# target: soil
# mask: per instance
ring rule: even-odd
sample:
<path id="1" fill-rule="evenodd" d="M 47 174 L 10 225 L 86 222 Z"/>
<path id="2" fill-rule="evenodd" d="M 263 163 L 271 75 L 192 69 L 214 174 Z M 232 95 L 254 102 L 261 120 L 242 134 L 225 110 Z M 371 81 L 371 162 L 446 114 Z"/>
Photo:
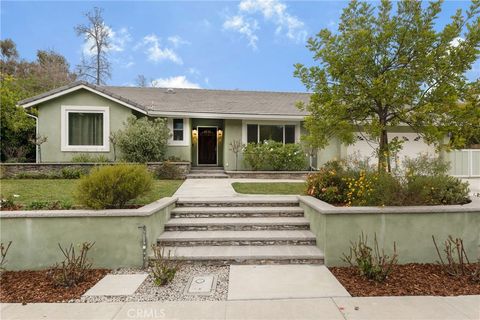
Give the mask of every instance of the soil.
<path id="1" fill-rule="evenodd" d="M 468 276 L 453 277 L 445 273 L 440 265 L 434 264 L 424 264 L 410 263 L 412 264 L 399 265 L 395 266 L 392 272 L 384 282 L 378 283 L 359 275 L 357 269 L 350 267 L 329 267 L 330 270 L 351 295 L 355 297 L 370 296 L 404 296 L 427 295 L 446 296 L 469 295 L 480 295 L 480 282 L 475 282 Z M 472 265 L 480 268 L 480 263 Z"/>
<path id="2" fill-rule="evenodd" d="M 7 271 L 2 274 L 0 280 L 0 302 L 7 303 L 23 303 L 46 302 L 67 302 L 73 299 L 77 299 L 107 274 L 110 270 L 102 269 L 94 269 L 89 271 L 85 281 L 73 287 L 65 287 L 56 285 L 49 274 L 49 270 L 33 271 Z"/>

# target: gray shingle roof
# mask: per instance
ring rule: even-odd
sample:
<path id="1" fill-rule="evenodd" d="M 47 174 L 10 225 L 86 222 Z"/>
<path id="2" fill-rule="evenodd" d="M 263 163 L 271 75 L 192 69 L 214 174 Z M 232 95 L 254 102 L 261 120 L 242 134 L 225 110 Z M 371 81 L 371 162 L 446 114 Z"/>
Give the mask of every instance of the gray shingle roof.
<path id="1" fill-rule="evenodd" d="M 154 88 L 107 86 L 98 86 L 81 82 L 76 82 L 19 102 L 19 105 L 25 105 L 75 87 L 79 85 L 84 85 L 138 108 L 150 112 L 171 112 L 227 114 L 270 115 L 295 116 L 304 116 L 306 112 L 298 110 L 295 104 L 299 101 L 308 102 L 311 94 L 305 93 L 253 91 L 194 89 L 180 89 Z"/>

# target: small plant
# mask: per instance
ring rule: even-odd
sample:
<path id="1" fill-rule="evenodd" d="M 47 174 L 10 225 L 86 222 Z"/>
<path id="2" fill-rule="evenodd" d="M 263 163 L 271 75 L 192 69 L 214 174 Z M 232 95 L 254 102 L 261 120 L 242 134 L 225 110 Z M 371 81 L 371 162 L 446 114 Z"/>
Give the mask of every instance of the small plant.
<path id="1" fill-rule="evenodd" d="M 41 157 L 41 145 L 46 142 L 48 140 L 46 136 L 38 135 L 31 139 L 30 138 L 30 142 L 34 144 L 37 148 L 38 146 L 38 162 L 40 163 L 42 162 Z"/>
<path id="2" fill-rule="evenodd" d="M 85 154 L 78 154 L 74 156 L 73 156 L 71 160 L 71 162 L 78 163 L 103 163 L 110 162 L 110 159 L 106 156 L 101 154 L 97 155 Z"/>
<path id="3" fill-rule="evenodd" d="M 155 173 L 157 178 L 162 179 L 173 180 L 177 180 L 182 178 L 183 174 L 182 175 L 182 170 L 177 166 L 169 161 L 164 161 L 158 168 Z"/>
<path id="4" fill-rule="evenodd" d="M 8 241 L 10 242 L 5 246 L 5 245 L 2 241 L 0 244 L 0 273 L 6 270 L 5 266 L 7 262 L 6 257 L 9 249 L 12 243 L 12 241 Z"/>
<path id="5" fill-rule="evenodd" d="M 233 140 L 229 145 L 229 150 L 233 152 L 235 155 L 235 170 L 238 170 L 238 156 L 240 152 L 242 152 L 244 145 L 241 140 Z"/>
<path id="6" fill-rule="evenodd" d="M 358 242 L 351 242 L 350 250 L 348 255 L 343 254 L 342 260 L 359 270 L 360 275 L 377 282 L 383 282 L 392 271 L 393 267 L 398 263 L 398 255 L 396 251 L 396 242 L 393 243 L 393 253 L 391 257 L 385 254 L 383 249 L 380 251 L 378 243 L 375 233 L 373 248 L 369 246 L 367 237 L 362 232 Z"/>
<path id="7" fill-rule="evenodd" d="M 445 272 L 450 275 L 455 277 L 464 276 L 469 276 L 470 279 L 475 282 L 480 282 L 480 267 L 478 266 L 475 267 L 469 260 L 466 252 L 464 248 L 463 239 L 459 238 L 453 238 L 450 234 L 444 242 L 444 247 L 443 251 L 445 256 L 445 262 L 442 257 L 434 236 L 432 234 L 432 239 L 435 246 L 439 261 L 437 261 L 442 267 Z"/>
<path id="8" fill-rule="evenodd" d="M 179 262 L 172 259 L 170 249 L 167 255 L 165 255 L 165 249 L 157 245 L 152 245 L 152 249 L 154 254 L 154 258 L 152 268 L 152 275 L 154 279 L 154 283 L 159 286 L 165 285 L 169 283 L 174 279 L 175 275 L 179 268 L 180 264 Z"/>
<path id="9" fill-rule="evenodd" d="M 63 248 L 59 243 L 58 246 L 65 259 L 61 263 L 57 263 L 51 270 L 53 279 L 57 285 L 67 287 L 75 286 L 83 281 L 92 266 L 92 262 L 87 259 L 87 255 L 90 249 L 94 246 L 95 242 L 85 242 L 81 245 L 80 254 L 76 253 L 74 245 L 72 244 L 67 248 Z"/>
<path id="10" fill-rule="evenodd" d="M 26 208 L 28 210 L 61 210 L 65 209 L 68 210 L 72 208 L 72 204 L 68 201 L 62 201 L 58 200 L 52 201 L 35 200 L 28 204 Z"/>
<path id="11" fill-rule="evenodd" d="M 104 166 L 93 168 L 89 175 L 83 176 L 78 183 L 74 196 L 79 203 L 93 209 L 118 208 L 124 208 L 128 202 L 137 198 L 145 194 L 151 190 L 153 182 L 152 174 L 147 169 L 145 165 L 123 164 Z"/>
<path id="12" fill-rule="evenodd" d="M 1 195 L 0 204 L 0 210 L 9 210 L 7 211 L 17 210 L 21 208 L 21 205 L 17 204 L 15 200 L 16 196 L 19 196 L 17 195 L 11 195 L 5 198 L 2 196 Z"/>
<path id="13" fill-rule="evenodd" d="M 62 178 L 65 179 L 78 179 L 82 176 L 88 174 L 89 170 L 88 168 L 74 167 L 64 167 L 61 171 Z"/>

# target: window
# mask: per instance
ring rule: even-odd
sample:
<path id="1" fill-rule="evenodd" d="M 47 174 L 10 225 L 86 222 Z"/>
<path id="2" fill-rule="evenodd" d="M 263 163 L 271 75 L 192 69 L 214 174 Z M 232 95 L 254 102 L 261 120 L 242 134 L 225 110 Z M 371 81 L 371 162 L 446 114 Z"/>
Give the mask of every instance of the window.
<path id="1" fill-rule="evenodd" d="M 183 141 L 184 139 L 184 123 L 183 119 L 173 119 L 173 140 L 176 141 Z"/>
<path id="2" fill-rule="evenodd" d="M 61 113 L 62 113 L 61 124 L 61 151 L 100 152 L 109 152 L 109 107 L 83 106 L 62 106 Z"/>
<path id="3" fill-rule="evenodd" d="M 247 124 L 247 133 L 246 137 L 247 139 L 247 143 L 257 143 L 269 140 L 286 143 L 295 143 L 295 137 L 296 125 L 274 125 L 252 124 Z"/>
<path id="4" fill-rule="evenodd" d="M 68 145 L 73 146 L 103 146 L 103 113 L 88 113 L 68 112 Z"/>

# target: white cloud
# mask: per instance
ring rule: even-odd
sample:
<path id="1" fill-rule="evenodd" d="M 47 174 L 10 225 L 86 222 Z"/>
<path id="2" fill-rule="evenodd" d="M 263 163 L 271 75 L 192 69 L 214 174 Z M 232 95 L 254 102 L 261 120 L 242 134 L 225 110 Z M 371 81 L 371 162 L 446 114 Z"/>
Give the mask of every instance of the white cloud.
<path id="1" fill-rule="evenodd" d="M 202 73 L 197 69 L 193 67 L 189 67 L 191 68 L 188 68 L 188 71 L 191 75 L 198 76 Z"/>
<path id="2" fill-rule="evenodd" d="M 176 48 L 177 48 L 181 45 L 185 45 L 190 44 L 190 42 L 183 39 L 179 36 L 177 35 L 173 35 L 175 36 L 169 36 L 167 40 Z"/>
<path id="3" fill-rule="evenodd" d="M 182 60 L 173 49 L 169 48 L 161 48 L 160 43 L 160 39 L 155 34 L 151 34 L 144 37 L 141 43 L 138 44 L 133 48 L 136 49 L 143 46 L 146 47 L 145 52 L 150 60 L 154 62 L 159 62 L 164 60 L 168 60 L 173 62 L 177 64 L 183 64 Z"/>
<path id="4" fill-rule="evenodd" d="M 465 39 L 461 37 L 457 37 L 453 39 L 450 43 L 451 46 L 453 47 L 457 47 L 461 44 L 460 43 L 464 41 Z"/>
<path id="5" fill-rule="evenodd" d="M 191 82 L 186 78 L 186 76 L 172 76 L 174 77 L 163 78 L 159 78 L 152 81 L 152 87 L 178 88 L 193 88 L 197 89 L 201 87 L 198 83 Z"/>
<path id="6" fill-rule="evenodd" d="M 115 31 L 110 27 L 106 25 L 105 27 L 107 31 L 109 37 L 110 43 L 110 47 L 105 52 L 122 52 L 125 48 L 128 43 L 132 40 L 129 32 L 127 28 L 122 28 L 116 31 Z M 94 39 L 88 39 L 83 45 L 82 50 L 85 56 L 92 56 L 96 54 L 94 43 Z"/>
<path id="7" fill-rule="evenodd" d="M 249 46 L 256 50 L 257 47 L 258 36 L 254 33 L 258 28 L 258 23 L 254 18 L 248 21 L 241 15 L 237 15 L 227 19 L 223 24 L 223 28 L 227 30 L 233 30 L 245 36 L 249 42 Z"/>
<path id="8" fill-rule="evenodd" d="M 244 35 L 249 41 L 251 47 L 256 48 L 256 44 L 258 40 L 255 31 L 258 27 L 258 21 L 248 16 L 254 14 L 259 14 L 267 21 L 273 23 L 276 27 L 276 35 L 284 35 L 291 40 L 298 41 L 304 41 L 307 35 L 304 22 L 297 17 L 291 14 L 287 10 L 287 6 L 279 0 L 242 0 L 239 5 L 237 15 L 228 18 L 223 25 L 224 29 L 234 30 Z"/>

